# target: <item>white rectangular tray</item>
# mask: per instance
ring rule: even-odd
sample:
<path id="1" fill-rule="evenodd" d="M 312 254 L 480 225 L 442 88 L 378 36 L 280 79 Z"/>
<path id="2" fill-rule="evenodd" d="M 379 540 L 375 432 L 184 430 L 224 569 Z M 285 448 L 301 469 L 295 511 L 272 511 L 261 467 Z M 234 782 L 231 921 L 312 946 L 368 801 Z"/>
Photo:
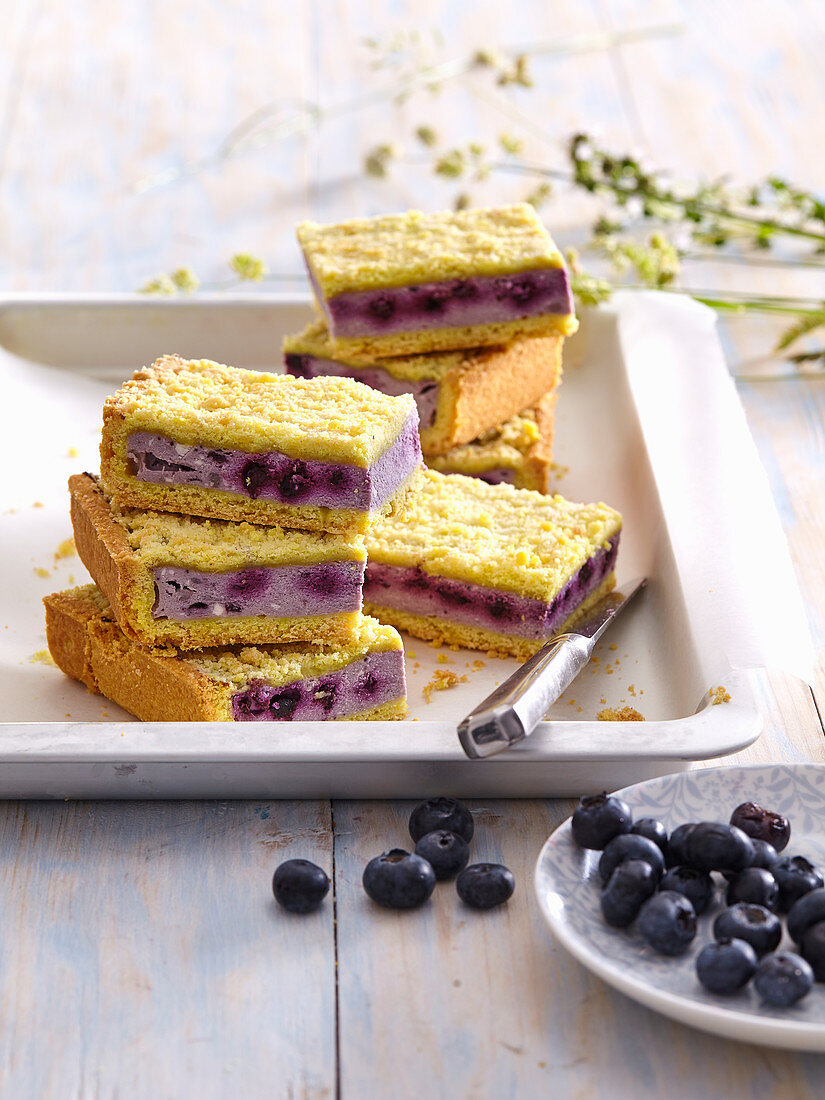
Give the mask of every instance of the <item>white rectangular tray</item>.
<path id="1" fill-rule="evenodd" d="M 132 297 L 13 297 L 0 299 L 0 364 L 5 402 L 0 540 L 4 556 L 0 650 L 0 797 L 418 797 L 438 792 L 474 796 L 548 796 L 602 790 L 687 767 L 691 761 L 734 753 L 757 738 L 762 723 L 749 674 L 707 655 L 715 651 L 706 625 L 698 627 L 690 608 L 698 593 L 687 590 L 670 537 L 684 504 L 661 497 L 626 370 L 634 347 L 623 347 L 620 332 L 622 308 L 588 312 L 578 336 L 569 342 L 558 410 L 556 458 L 566 468 L 558 490 L 572 499 L 605 500 L 623 511 L 625 522 L 618 572 L 620 581 L 642 573 L 650 578 L 649 588 L 602 641 L 594 664 L 584 671 L 528 742 L 488 761 L 466 760 L 455 735 L 458 720 L 514 668 L 516 662 L 491 659 L 482 654 L 433 648 L 416 639 L 406 639 L 411 719 L 396 723 L 142 723 L 33 657 L 45 647 L 41 599 L 45 594 L 89 579 L 76 557 L 56 557 L 57 548 L 71 533 L 65 482 L 71 472 L 96 469 L 101 400 L 137 367 L 168 351 L 270 370 L 278 364 L 281 337 L 306 323 L 309 302 L 297 299 L 210 297 L 173 301 Z M 425 700 L 422 690 L 438 668 L 449 668 L 467 681 Z M 625 704 L 642 711 L 645 722 L 600 722 L 597 711 Z M 722 357 L 707 326 L 697 333 L 692 354 Z M 649 325 L 667 342 L 667 315 L 658 316 L 655 295 L 647 304 Z M 723 682 L 732 700 L 723 706 L 710 705 L 709 688 Z M 716 540 L 713 553 L 735 552 Z"/>

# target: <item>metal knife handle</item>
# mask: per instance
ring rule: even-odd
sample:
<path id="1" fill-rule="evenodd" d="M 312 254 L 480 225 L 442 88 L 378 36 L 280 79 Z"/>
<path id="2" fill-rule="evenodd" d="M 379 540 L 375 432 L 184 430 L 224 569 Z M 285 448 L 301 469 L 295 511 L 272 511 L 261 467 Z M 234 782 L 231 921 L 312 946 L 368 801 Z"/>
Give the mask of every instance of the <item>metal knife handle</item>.
<path id="1" fill-rule="evenodd" d="M 545 645 L 507 680 L 497 688 L 462 721 L 458 728 L 460 741 L 468 757 L 477 758 L 493 755 L 527 736 L 541 720 L 550 706 L 563 692 L 588 662 L 597 639 L 573 633 L 557 636 Z"/>

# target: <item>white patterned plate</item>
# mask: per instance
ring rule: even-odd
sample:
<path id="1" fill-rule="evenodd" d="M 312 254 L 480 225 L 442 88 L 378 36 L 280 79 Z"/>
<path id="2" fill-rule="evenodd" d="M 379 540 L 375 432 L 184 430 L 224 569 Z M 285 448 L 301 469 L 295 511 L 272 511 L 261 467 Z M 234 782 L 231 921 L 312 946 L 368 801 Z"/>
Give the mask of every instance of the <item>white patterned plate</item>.
<path id="1" fill-rule="evenodd" d="M 600 912 L 597 867 L 599 853 L 583 850 L 573 843 L 569 819 L 546 841 L 536 865 L 535 886 L 543 912 L 554 934 L 578 960 L 611 985 L 637 1001 L 676 1020 L 719 1035 L 750 1042 L 798 1050 L 825 1051 L 825 986 L 817 983 L 809 995 L 792 1008 L 778 1009 L 764 1005 L 752 985 L 735 997 L 717 997 L 706 992 L 695 977 L 695 957 L 710 938 L 713 915 L 722 905 L 721 886 L 713 906 L 699 918 L 699 928 L 692 949 L 674 960 L 654 953 L 634 930 L 614 930 L 604 923 Z M 635 818 L 650 816 L 660 819 L 669 832 L 680 823 L 701 820 L 729 820 L 731 811 L 741 802 L 752 800 L 791 819 L 792 835 L 784 855 L 803 855 L 821 868 L 825 867 L 825 765 L 724 767 L 680 773 L 644 782 L 617 792 L 629 803 Z M 785 931 L 781 949 L 795 949 Z"/>

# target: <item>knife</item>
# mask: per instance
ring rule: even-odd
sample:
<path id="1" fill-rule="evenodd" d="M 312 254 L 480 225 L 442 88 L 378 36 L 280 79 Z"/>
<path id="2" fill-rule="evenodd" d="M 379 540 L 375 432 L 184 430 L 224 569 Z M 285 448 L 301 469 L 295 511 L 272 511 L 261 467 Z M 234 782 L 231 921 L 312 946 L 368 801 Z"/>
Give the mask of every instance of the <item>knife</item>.
<path id="1" fill-rule="evenodd" d="M 647 578 L 639 578 L 612 592 L 594 606 L 583 620 L 576 623 L 573 629 L 555 636 L 472 711 L 458 726 L 458 737 L 467 756 L 476 759 L 494 755 L 528 736 L 559 697 L 589 661 L 596 643 L 614 619 L 647 583 Z"/>

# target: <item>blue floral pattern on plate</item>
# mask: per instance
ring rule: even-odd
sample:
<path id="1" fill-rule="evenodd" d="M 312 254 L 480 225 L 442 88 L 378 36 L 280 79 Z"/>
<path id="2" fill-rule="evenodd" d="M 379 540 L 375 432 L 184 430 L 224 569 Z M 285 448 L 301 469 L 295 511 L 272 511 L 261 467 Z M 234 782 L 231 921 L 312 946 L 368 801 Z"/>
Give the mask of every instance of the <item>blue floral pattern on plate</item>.
<path id="1" fill-rule="evenodd" d="M 715 997 L 703 990 L 695 975 L 695 957 L 703 945 L 710 940 L 713 916 L 725 903 L 721 878 L 711 907 L 700 919 L 696 940 L 686 955 L 673 959 L 655 954 L 634 929 L 623 931 L 610 928 L 601 917 L 597 868 L 600 853 L 580 849 L 572 839 L 569 818 L 546 842 L 536 865 L 535 885 L 542 910 L 555 935 L 586 966 L 633 998 L 683 1022 L 730 1037 L 807 1050 L 825 1050 L 825 987 L 817 983 L 809 996 L 788 1010 L 764 1005 L 752 985 L 732 998 Z M 754 801 L 791 819 L 792 834 L 785 855 L 803 855 L 825 869 L 825 765 L 772 765 L 751 767 L 731 767 L 685 772 L 644 782 L 618 792 L 629 804 L 635 818 L 657 817 L 669 831 L 685 822 L 708 820 L 728 821 L 732 810 L 743 801 Z M 780 949 L 796 950 L 786 932 Z"/>

